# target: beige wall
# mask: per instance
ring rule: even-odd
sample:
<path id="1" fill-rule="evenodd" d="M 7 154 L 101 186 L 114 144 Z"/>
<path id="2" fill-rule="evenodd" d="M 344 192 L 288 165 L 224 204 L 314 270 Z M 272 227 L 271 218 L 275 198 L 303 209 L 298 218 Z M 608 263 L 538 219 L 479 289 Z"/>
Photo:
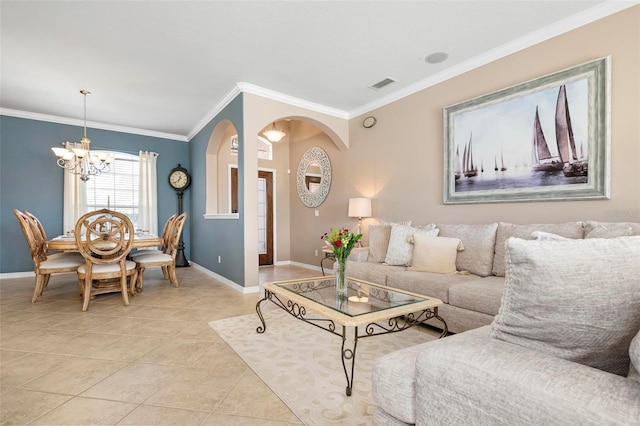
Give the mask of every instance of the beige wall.
<path id="1" fill-rule="evenodd" d="M 322 138 L 291 144 L 291 164 L 299 160 L 305 148 L 314 144 L 327 149 L 332 164 L 333 178 L 329 196 L 320 209 L 320 217 L 315 217 L 312 209 L 301 207 L 293 185 L 291 216 L 292 233 L 291 252 L 294 261 L 318 266 L 319 258 L 314 256 L 314 250 L 321 247 L 320 235 L 331 227 L 356 225 L 356 220 L 347 217 L 348 198 L 359 196 L 372 197 L 374 218 L 364 220 L 365 236 L 366 226 L 379 220 L 396 221 L 410 219 L 418 225 L 433 222 L 456 223 L 484 223 L 502 221 L 521 223 L 556 222 L 591 219 L 605 221 L 640 221 L 640 5 L 557 37 L 432 87 L 356 118 L 350 121 L 350 146 L 348 151 L 339 151 Z M 460 205 L 443 205 L 443 108 L 607 55 L 611 57 L 611 200 Z M 369 114 L 377 117 L 377 125 L 369 130 L 361 127 L 362 119 Z"/>

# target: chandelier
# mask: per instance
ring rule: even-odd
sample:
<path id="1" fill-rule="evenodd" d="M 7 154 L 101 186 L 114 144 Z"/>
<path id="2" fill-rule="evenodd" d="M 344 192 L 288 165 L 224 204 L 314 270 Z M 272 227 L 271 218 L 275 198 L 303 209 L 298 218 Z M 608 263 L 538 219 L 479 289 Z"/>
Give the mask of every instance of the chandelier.
<path id="1" fill-rule="evenodd" d="M 267 130 L 263 132 L 265 136 L 270 142 L 275 143 L 280 141 L 285 135 L 284 131 L 277 130 L 275 126 L 275 122 L 273 122 L 272 125 L 271 129 Z"/>
<path id="2" fill-rule="evenodd" d="M 51 149 L 57 157 L 57 165 L 63 168 L 74 174 L 80 175 L 80 179 L 85 183 L 91 176 L 109 172 L 111 163 L 114 159 L 113 155 L 105 152 L 97 154 L 90 153 L 90 140 L 87 136 L 86 123 L 86 96 L 91 93 L 86 90 L 79 90 L 84 97 L 84 135 L 79 142 L 63 142 L 61 147 L 52 147 Z"/>

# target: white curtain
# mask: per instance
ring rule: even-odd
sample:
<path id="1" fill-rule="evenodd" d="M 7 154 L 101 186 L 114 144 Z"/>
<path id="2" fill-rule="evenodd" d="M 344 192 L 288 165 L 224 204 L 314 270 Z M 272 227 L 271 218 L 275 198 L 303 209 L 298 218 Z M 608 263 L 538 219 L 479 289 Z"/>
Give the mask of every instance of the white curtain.
<path id="1" fill-rule="evenodd" d="M 80 175 L 74 174 L 64 168 L 63 224 L 63 233 L 74 230 L 76 223 L 81 216 L 87 212 L 87 199 L 86 184 L 80 180 Z"/>
<path id="2" fill-rule="evenodd" d="M 140 228 L 154 234 L 158 235 L 157 206 L 157 173 L 156 166 L 158 154 L 153 152 L 143 151 L 139 151 L 139 164 L 140 168 L 139 175 L 139 211 L 138 224 Z"/>

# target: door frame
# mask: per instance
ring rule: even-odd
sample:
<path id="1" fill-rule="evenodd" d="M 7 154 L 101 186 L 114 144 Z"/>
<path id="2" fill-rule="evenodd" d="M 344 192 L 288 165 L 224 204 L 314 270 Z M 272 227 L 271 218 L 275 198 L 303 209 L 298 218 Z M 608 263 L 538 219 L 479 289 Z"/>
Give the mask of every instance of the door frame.
<path id="1" fill-rule="evenodd" d="M 273 201 L 273 209 L 272 213 L 273 217 L 273 265 L 276 265 L 278 261 L 278 253 L 277 246 L 278 248 L 277 217 L 277 170 L 273 168 L 258 167 L 257 171 L 263 171 L 272 173 L 273 177 L 272 199 Z M 232 168 L 239 169 L 238 164 L 228 164 L 228 202 L 229 210 L 231 210 L 232 202 L 232 194 L 231 171 Z"/>

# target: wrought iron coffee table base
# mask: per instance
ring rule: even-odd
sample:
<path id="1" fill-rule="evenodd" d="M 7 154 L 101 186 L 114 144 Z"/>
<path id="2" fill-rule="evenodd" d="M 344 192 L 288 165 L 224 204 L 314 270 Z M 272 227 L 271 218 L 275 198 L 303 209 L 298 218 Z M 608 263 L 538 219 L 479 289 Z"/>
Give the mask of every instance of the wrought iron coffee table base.
<path id="1" fill-rule="evenodd" d="M 347 326 L 341 325 L 341 333 L 337 329 L 336 323 L 332 320 L 323 318 L 307 318 L 306 308 L 299 304 L 288 300 L 284 302 L 273 292 L 265 289 L 265 297 L 257 302 L 256 310 L 262 325 L 257 327 L 256 331 L 261 334 L 266 331 L 266 324 L 260 308 L 262 302 L 269 300 L 294 317 L 342 338 L 341 354 L 343 369 L 347 382 L 346 395 L 351 396 L 354 377 L 356 348 L 359 339 L 402 331 L 424 322 L 430 319 L 435 318 L 441 322 L 443 326 L 442 332 L 439 338 L 445 337 L 448 333 L 447 323 L 439 316 L 437 307 L 424 310 L 417 315 L 412 313 L 402 316 L 388 319 L 386 324 L 370 323 L 364 327 L 364 333 L 361 334 L 358 326 L 354 326 L 353 337 L 352 341 L 348 341 Z"/>

